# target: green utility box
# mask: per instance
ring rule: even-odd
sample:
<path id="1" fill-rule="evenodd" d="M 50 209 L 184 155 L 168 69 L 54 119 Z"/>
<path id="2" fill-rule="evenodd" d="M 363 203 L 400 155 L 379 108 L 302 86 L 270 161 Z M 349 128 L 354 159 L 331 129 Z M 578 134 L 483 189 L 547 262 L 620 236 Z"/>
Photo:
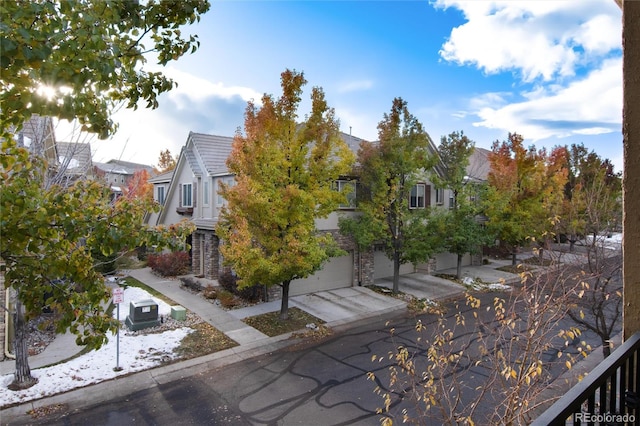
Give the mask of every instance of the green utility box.
<path id="1" fill-rule="evenodd" d="M 182 321 L 186 320 L 186 309 L 180 305 L 176 305 L 171 307 L 171 318 L 176 319 L 174 320 Z"/>

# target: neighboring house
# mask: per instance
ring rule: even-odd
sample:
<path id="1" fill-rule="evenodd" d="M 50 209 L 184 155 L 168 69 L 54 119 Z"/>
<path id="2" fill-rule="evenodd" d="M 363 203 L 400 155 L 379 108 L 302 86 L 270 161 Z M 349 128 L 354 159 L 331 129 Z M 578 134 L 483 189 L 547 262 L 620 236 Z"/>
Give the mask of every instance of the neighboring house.
<path id="1" fill-rule="evenodd" d="M 15 135 L 18 146 L 25 147 L 34 155 L 40 156 L 46 160 L 50 170 L 57 170 L 58 166 L 58 153 L 56 144 L 55 131 L 52 118 L 34 114 L 30 119 L 25 122 L 21 130 Z"/>
<path id="2" fill-rule="evenodd" d="M 235 179 L 227 168 L 226 161 L 231 152 L 233 138 L 229 137 L 190 132 L 173 171 L 154 177 L 148 181 L 154 185 L 154 198 L 162 205 L 161 212 L 147 215 L 146 222 L 150 225 L 168 225 L 177 223 L 186 218 L 192 220 L 197 229 L 188 239 L 191 249 L 192 273 L 209 279 L 218 279 L 225 270 L 219 250 L 220 241 L 215 233 L 221 209 L 227 202 L 218 193 L 221 183 L 232 185 Z M 366 251 L 359 251 L 352 238 L 341 235 L 338 230 L 339 216 L 356 214 L 355 202 L 357 186 L 352 179 L 346 177 L 336 182 L 336 189 L 341 189 L 348 185 L 353 188 L 346 203 L 326 218 L 316 220 L 316 228 L 322 232 L 330 232 L 347 255 L 331 259 L 322 269 L 306 279 L 293 281 L 289 295 L 295 295 L 338 288 L 373 284 L 375 279 L 393 275 L 393 264 L 379 246 Z M 410 199 L 410 208 L 427 208 L 431 206 L 449 207 L 450 190 L 436 189 L 426 176 L 413 188 Z M 456 255 L 442 254 L 430 262 L 420 265 L 404 264 L 400 270 L 404 274 L 419 271 L 433 272 L 434 268 L 442 269 L 455 266 Z M 362 139 L 342 133 L 342 138 L 353 151 L 357 152 Z M 436 153 L 436 147 L 431 143 L 430 151 Z M 470 265 L 471 259 L 468 255 L 464 262 Z"/>
<path id="3" fill-rule="evenodd" d="M 59 164 L 63 175 L 71 181 L 86 178 L 92 178 L 94 175 L 94 168 L 92 158 L 91 147 L 89 143 L 57 142 L 57 148 Z"/>
<path id="4" fill-rule="evenodd" d="M 97 178 L 99 178 L 111 187 L 112 192 L 117 195 L 121 195 L 133 177 L 136 171 L 145 170 L 152 176 L 156 175 L 153 167 L 148 165 L 117 160 L 110 160 L 105 163 L 94 162 L 94 172 Z"/>
<path id="5" fill-rule="evenodd" d="M 154 201 L 158 203 L 161 207 L 164 206 L 167 196 L 170 184 L 174 174 L 174 170 L 173 170 L 160 174 L 148 180 L 154 187 L 153 192 Z M 145 223 L 150 224 L 157 224 L 161 211 L 155 212 L 148 213 L 145 219 Z"/>

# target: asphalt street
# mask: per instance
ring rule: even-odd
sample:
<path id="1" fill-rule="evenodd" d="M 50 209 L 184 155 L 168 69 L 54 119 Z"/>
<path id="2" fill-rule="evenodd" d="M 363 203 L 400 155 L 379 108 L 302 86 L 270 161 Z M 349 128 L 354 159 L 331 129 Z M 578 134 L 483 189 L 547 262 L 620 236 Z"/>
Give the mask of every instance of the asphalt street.
<path id="1" fill-rule="evenodd" d="M 385 404 L 382 397 L 375 393 L 376 385 L 391 394 L 389 414 L 400 425 L 403 409 L 413 416 L 422 416 L 422 424 L 443 424 L 437 412 L 430 418 L 424 416 L 411 400 L 411 382 L 400 382 L 393 389 L 389 388 L 389 368 L 394 362 L 388 357 L 399 346 L 408 347 L 411 352 L 424 355 L 426 348 L 415 329 L 416 319 L 409 315 L 389 314 L 362 321 L 319 342 L 308 342 L 233 364 L 155 386 L 144 390 L 110 399 L 78 411 L 57 413 L 38 419 L 33 419 L 27 424 L 69 425 L 237 425 L 379 425 L 381 417 L 375 412 Z M 463 382 L 460 402 L 470 401 L 479 388 L 486 386 L 487 368 L 474 363 L 483 356 L 476 352 L 478 329 L 493 327 L 491 316 L 472 319 L 472 309 L 460 299 L 456 309 L 447 309 L 445 326 L 455 330 L 455 347 L 464 349 L 467 362 L 460 363 L 457 370 L 442 376 L 441 380 Z M 556 376 L 564 371 L 552 363 L 558 350 L 572 351 L 560 341 L 546 355 L 545 372 Z M 498 402 L 488 391 L 488 397 L 476 413 L 478 419 L 490 415 Z M 423 315 L 418 318 L 425 327 L 427 335 L 437 329 L 438 324 L 436 315 Z M 491 305 L 495 297 L 505 297 L 500 293 L 481 293 L 482 307 Z M 597 338 L 587 333 L 580 338 L 597 347 Z M 467 319 L 462 327 L 455 314 L 462 311 Z M 369 371 L 375 373 L 376 381 L 368 380 Z M 488 311 L 479 308 L 479 313 Z"/>

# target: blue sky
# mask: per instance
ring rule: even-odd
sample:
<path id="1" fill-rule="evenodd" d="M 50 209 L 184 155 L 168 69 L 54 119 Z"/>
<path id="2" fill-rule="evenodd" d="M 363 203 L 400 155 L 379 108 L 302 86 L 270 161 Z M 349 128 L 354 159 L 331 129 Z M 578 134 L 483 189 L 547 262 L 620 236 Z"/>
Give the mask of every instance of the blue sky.
<path id="1" fill-rule="evenodd" d="M 121 128 L 111 141 L 92 141 L 95 162 L 116 158 L 155 165 L 160 151 L 167 148 L 177 154 L 191 131 L 232 136 L 243 123 L 243 112 L 249 98 L 258 101 L 264 92 L 279 96 L 279 76 L 287 68 L 304 71 L 308 84 L 300 116 L 308 109 L 308 96 L 312 86 L 321 86 L 341 123 L 342 131 L 369 140 L 377 139 L 377 124 L 389 110 L 394 97 L 402 97 L 438 145 L 441 136 L 462 130 L 481 147 L 490 148 L 493 141 L 506 139 L 509 132 L 518 132 L 537 147 L 581 143 L 612 160 L 619 171 L 622 163 L 622 87 L 621 12 L 613 0 L 460 1 L 456 0 L 418 1 L 213 1 L 211 9 L 198 24 L 184 30 L 198 35 L 202 47 L 195 53 L 162 70 L 177 81 L 180 87 L 162 97 L 157 110 L 120 111 L 115 117 Z"/>

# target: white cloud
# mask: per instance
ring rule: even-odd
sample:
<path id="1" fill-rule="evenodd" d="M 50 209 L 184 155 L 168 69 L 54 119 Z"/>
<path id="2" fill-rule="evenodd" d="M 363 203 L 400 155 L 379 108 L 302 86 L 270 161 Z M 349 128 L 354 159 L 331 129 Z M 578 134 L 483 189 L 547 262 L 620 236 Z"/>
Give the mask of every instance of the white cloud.
<path id="1" fill-rule="evenodd" d="M 545 89 L 537 88 L 534 95 L 527 93 L 524 101 L 495 106 L 486 101 L 495 98 L 494 94 L 488 94 L 472 100 L 471 105 L 478 107 L 475 114 L 482 119 L 473 125 L 508 131 L 516 131 L 533 140 L 538 140 L 550 137 L 563 137 L 580 134 L 582 135 L 608 133 L 620 130 L 622 97 L 622 66 L 621 59 L 611 59 L 603 62 L 600 68 L 593 71 L 581 80 L 577 80 L 562 88 Z"/>
<path id="2" fill-rule="evenodd" d="M 472 65 L 489 74 L 510 71 L 518 72 L 522 80 L 528 83 L 537 79 L 548 81 L 558 77 L 572 77 L 577 68 L 592 60 L 593 54 L 603 54 L 620 47 L 621 22 L 619 9 L 614 2 L 598 1 L 482 1 L 436 0 L 436 7 L 447 8 L 452 7 L 462 11 L 467 21 L 453 30 L 439 53 L 443 59 L 463 65 Z"/>
<path id="3" fill-rule="evenodd" d="M 114 115 L 114 119 L 119 125 L 119 130 L 111 139 L 103 141 L 93 141 L 94 160 L 103 162 L 113 159 L 118 159 L 152 165 L 156 163 L 161 150 L 168 149 L 174 154 L 178 154 L 186 141 L 190 131 L 233 136 L 236 129 L 244 124 L 243 116 L 247 101 L 252 100 L 259 106 L 262 94 L 252 88 L 239 86 L 227 86 L 221 82 L 213 83 L 188 73 L 168 67 L 161 69 L 163 73 L 177 82 L 179 86 L 159 98 L 159 108 L 153 110 L 140 107 L 135 111 L 123 109 Z"/>
<path id="4" fill-rule="evenodd" d="M 357 91 L 365 91 L 371 89 L 373 86 L 373 81 L 368 79 L 363 79 L 361 80 L 355 80 L 343 83 L 339 85 L 338 89 L 338 93 L 347 93 Z"/>

